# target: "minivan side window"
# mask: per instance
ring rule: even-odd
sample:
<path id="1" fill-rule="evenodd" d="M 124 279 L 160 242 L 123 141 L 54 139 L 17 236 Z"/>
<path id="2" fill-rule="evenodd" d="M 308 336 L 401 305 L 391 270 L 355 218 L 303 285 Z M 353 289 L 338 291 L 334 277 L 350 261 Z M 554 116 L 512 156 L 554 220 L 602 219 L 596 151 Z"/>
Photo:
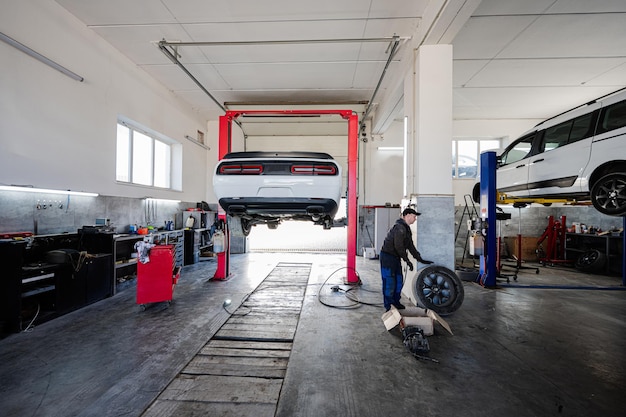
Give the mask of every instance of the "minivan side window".
<path id="1" fill-rule="evenodd" d="M 598 113 L 592 112 L 567 121 L 546 129 L 544 132 L 542 143 L 540 147 L 540 152 L 548 151 L 589 137 L 593 135 L 594 122 Z"/>
<path id="2" fill-rule="evenodd" d="M 532 144 L 535 137 L 535 132 L 522 138 L 517 140 L 507 151 L 501 155 L 500 160 L 500 164 L 503 165 L 514 163 L 519 161 L 527 157 L 530 153 L 532 148 Z"/>
<path id="3" fill-rule="evenodd" d="M 596 134 L 600 134 L 626 126 L 626 100 L 611 105 L 603 109 L 600 117 L 600 121 Z"/>

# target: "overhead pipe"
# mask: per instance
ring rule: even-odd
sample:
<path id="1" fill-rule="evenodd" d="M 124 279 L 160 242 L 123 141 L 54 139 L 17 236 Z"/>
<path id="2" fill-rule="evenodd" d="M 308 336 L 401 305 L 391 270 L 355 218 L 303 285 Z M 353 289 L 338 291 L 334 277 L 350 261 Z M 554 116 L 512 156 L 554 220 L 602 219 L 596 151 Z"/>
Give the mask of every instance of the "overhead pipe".
<path id="1" fill-rule="evenodd" d="M 160 50 L 175 64 L 187 74 L 191 79 L 204 93 L 208 95 L 217 106 L 225 113 L 228 109 L 221 104 L 200 82 L 196 79 L 178 59 L 166 46 L 172 45 L 164 40 L 161 40 L 158 45 Z"/>
<path id="2" fill-rule="evenodd" d="M 353 38 L 317 39 L 282 40 L 266 40 L 244 41 L 211 41 L 173 42 L 161 41 L 160 44 L 171 46 L 235 46 L 258 45 L 279 45 L 308 44 L 331 43 L 353 43 L 376 42 L 388 42 L 399 41 L 401 38 L 395 34 L 393 37 L 367 38 Z M 406 40 L 410 38 L 402 38 L 404 40 Z"/>
<path id="3" fill-rule="evenodd" d="M 397 52 L 400 41 L 400 36 L 394 35 L 392 39 L 392 43 L 390 43 L 391 49 L 390 53 L 382 73 L 379 79 L 376 87 L 369 101 L 366 109 L 362 117 L 360 127 L 363 131 L 365 124 L 365 119 L 369 114 L 372 108 L 374 100 L 383 81 L 387 70 L 393 58 Z"/>

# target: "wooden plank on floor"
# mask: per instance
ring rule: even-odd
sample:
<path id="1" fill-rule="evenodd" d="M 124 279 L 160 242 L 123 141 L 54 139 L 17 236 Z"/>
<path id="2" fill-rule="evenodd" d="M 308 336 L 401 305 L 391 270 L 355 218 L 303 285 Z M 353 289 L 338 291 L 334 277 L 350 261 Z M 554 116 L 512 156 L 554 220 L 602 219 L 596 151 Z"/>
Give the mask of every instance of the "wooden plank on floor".
<path id="1" fill-rule="evenodd" d="M 286 371 L 311 269 L 311 264 L 294 264 L 284 263 L 278 265 L 220 328 L 161 394 L 143 415 L 150 417 L 242 416 L 273 417 Z"/>
<path id="2" fill-rule="evenodd" d="M 164 390 L 159 399 L 165 400 L 234 403 L 251 403 L 268 404 L 277 402 L 283 380 L 262 378 L 231 376 L 186 375 L 182 374 L 173 380 L 171 384 Z"/>
<path id="3" fill-rule="evenodd" d="M 247 329 L 243 330 L 225 329 L 221 330 L 216 333 L 214 337 L 216 339 L 241 340 L 249 340 L 260 341 L 264 340 L 271 341 L 278 341 L 289 342 L 293 341 L 295 331 L 277 331 L 259 330 L 257 329 L 253 330 Z"/>
<path id="4" fill-rule="evenodd" d="M 273 358 L 289 358 L 290 354 L 290 350 L 275 350 L 253 349 L 230 348 L 214 347 L 204 346 L 199 353 L 201 355 L 215 355 L 220 356 L 243 357 Z"/>
<path id="5" fill-rule="evenodd" d="M 295 332 L 296 326 L 295 324 L 285 324 L 281 323 L 267 324 L 258 324 L 252 325 L 249 323 L 231 323 L 227 322 L 222 326 L 221 330 L 228 331 L 228 330 L 239 331 L 244 331 L 254 329 L 254 331 L 262 331 L 270 333 L 280 333 Z"/>
<path id="6" fill-rule="evenodd" d="M 247 417 L 251 416 L 258 417 L 274 417 L 276 409 L 276 404 L 240 403 L 214 403 L 162 400 L 158 399 L 143 415 L 145 417 L 167 417 L 171 416 L 180 417 L 194 417 L 217 416 L 240 417 Z"/>
<path id="7" fill-rule="evenodd" d="M 239 316 L 230 318 L 226 321 L 230 324 L 245 324 L 253 326 L 260 325 L 270 325 L 277 322 L 277 318 L 270 314 L 257 314 L 259 315 Z M 280 316 L 280 324 L 283 325 L 297 326 L 298 320 L 298 316 L 294 315 L 287 316 Z"/>
<path id="8" fill-rule="evenodd" d="M 214 356 L 196 355 L 183 371 L 184 374 L 207 375 L 234 376 L 240 376 L 266 378 L 284 378 L 287 367 L 288 358 L 258 358 L 244 357 Z"/>
<path id="9" fill-rule="evenodd" d="M 291 351 L 292 347 L 292 343 L 286 342 L 270 342 L 248 341 L 217 340 L 212 339 L 204 346 L 208 348 L 214 347 L 217 348 L 226 348 L 249 349 L 276 350 L 284 350 Z"/>

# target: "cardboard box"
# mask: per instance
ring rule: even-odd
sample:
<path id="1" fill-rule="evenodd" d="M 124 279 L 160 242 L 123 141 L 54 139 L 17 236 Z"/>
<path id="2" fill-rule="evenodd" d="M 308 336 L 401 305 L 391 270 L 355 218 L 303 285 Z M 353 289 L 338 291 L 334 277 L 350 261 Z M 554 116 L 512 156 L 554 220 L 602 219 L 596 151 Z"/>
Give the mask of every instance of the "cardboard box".
<path id="1" fill-rule="evenodd" d="M 403 310 L 397 310 L 393 305 L 388 312 L 383 313 L 382 318 L 384 324 L 387 330 L 390 330 L 399 325 L 402 329 L 407 326 L 417 326 L 423 331 L 425 336 L 429 336 L 434 334 L 434 322 L 438 323 L 443 327 L 451 334 L 453 334 L 449 325 L 438 314 L 433 311 L 417 307 L 408 307 Z"/>
<path id="2" fill-rule="evenodd" d="M 420 328 L 425 336 L 429 336 L 434 334 L 434 320 L 430 317 L 403 317 L 400 323 L 400 327 L 402 328 L 410 326 L 416 326 Z"/>
<path id="3" fill-rule="evenodd" d="M 504 237 L 503 241 L 506 246 L 506 249 L 509 255 L 517 259 L 521 252 L 521 260 L 533 262 L 537 261 L 537 254 L 536 252 L 538 245 L 537 246 L 538 237 L 534 237 L 522 236 L 521 241 L 521 249 L 517 235 L 513 237 Z M 503 247 L 503 255 L 505 253 Z M 544 243 L 544 249 L 545 247 L 545 241 Z"/>

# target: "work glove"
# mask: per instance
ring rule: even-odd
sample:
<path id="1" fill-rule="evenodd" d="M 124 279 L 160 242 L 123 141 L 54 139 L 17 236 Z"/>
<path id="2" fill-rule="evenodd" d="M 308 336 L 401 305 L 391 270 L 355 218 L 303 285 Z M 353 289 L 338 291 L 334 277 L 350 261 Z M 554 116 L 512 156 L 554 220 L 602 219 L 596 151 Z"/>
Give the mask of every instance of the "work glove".
<path id="1" fill-rule="evenodd" d="M 421 262 L 423 264 L 428 265 L 433 263 L 433 261 L 426 260 L 422 259 L 420 259 L 419 262 Z"/>
<path id="2" fill-rule="evenodd" d="M 415 266 L 411 263 L 413 262 L 407 261 L 407 264 L 409 271 L 413 271 L 414 267 Z"/>

